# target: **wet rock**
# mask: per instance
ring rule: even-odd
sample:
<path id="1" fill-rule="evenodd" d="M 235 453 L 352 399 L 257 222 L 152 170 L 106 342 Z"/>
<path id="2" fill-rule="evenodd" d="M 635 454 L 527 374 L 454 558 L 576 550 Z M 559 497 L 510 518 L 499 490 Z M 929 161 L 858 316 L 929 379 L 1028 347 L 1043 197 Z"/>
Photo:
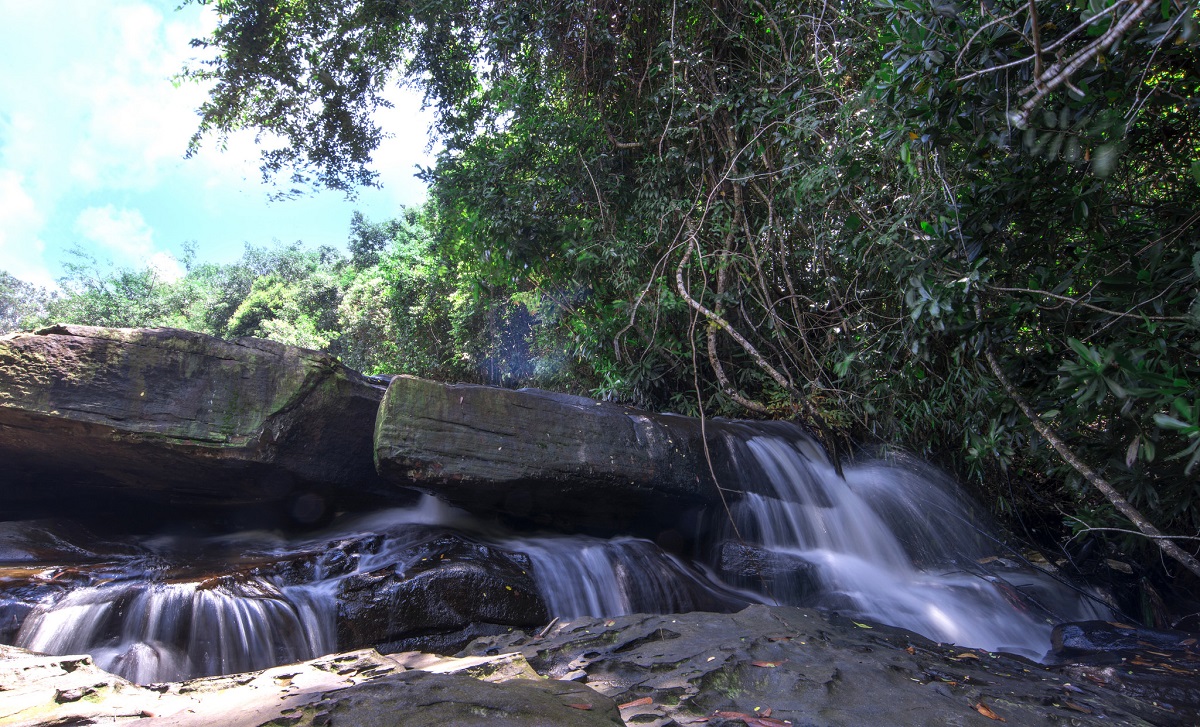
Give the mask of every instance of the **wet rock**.
<path id="1" fill-rule="evenodd" d="M 384 651 L 423 649 L 453 652 L 477 635 L 511 627 L 531 627 L 546 623 L 549 618 L 525 556 L 471 541 L 448 532 L 413 547 L 410 552 L 394 556 L 400 563 L 374 571 L 353 575 L 343 581 L 338 594 L 337 634 L 340 648 L 380 645 Z"/>
<path id="2" fill-rule="evenodd" d="M 613 701 L 584 685 L 552 680 L 518 680 L 495 684 L 479 681 L 463 675 L 446 675 L 410 671 L 386 676 L 374 681 L 330 694 L 298 715 L 297 725 L 319 724 L 334 727 L 499 727 L 527 725 L 570 725 L 578 727 L 623 727 L 624 723 Z"/>
<path id="3" fill-rule="evenodd" d="M 1119 652 L 1136 652 L 1150 650 L 1200 659 L 1200 637 L 1192 633 L 1151 629 L 1114 622 L 1093 621 L 1057 624 L 1052 633 L 1052 643 L 1055 656 L 1066 659 L 1082 656 Z"/>
<path id="4" fill-rule="evenodd" d="M 1082 725 L 1129 724 L 1190 724 L 1190 716 L 1149 696 L 1111 690 L 1089 680 L 1080 681 L 1060 667 L 1049 668 L 1018 657 L 937 644 L 904 630 L 791 607 L 753 606 L 741 612 L 727 615 L 701 613 L 574 620 L 559 624 L 542 638 L 518 633 L 475 640 L 462 654 L 486 654 L 519 651 L 540 674 L 581 681 L 626 707 L 621 712 L 628 724 L 659 725 L 686 724 L 705 717 L 735 725 L 745 721 L 730 715 L 761 716 L 770 708 L 770 718 L 798 725 L 857 725 L 881 723 L 912 725 L 995 725 L 988 712 L 1014 725 L 1060 723 Z"/>
<path id="5" fill-rule="evenodd" d="M 76 326 L 56 326 L 36 332 L 0 336 L 0 456 L 6 464 L 0 472 L 0 498 L 11 503 L 45 502 L 68 505 L 64 492 L 88 492 L 100 488 L 166 503 L 233 505 L 268 502 L 284 503 L 297 519 L 319 520 L 331 506 L 330 492 L 396 492 L 379 482 L 372 463 L 372 430 L 383 387 L 348 369 L 326 354 L 249 337 L 228 342 L 201 334 L 171 329 L 117 329 Z"/>
<path id="6" fill-rule="evenodd" d="M 1164 705 L 1187 724 L 1200 724 L 1200 636 L 1192 633 L 1151 629 L 1116 622 L 1087 621 L 1057 625 L 1052 633 L 1053 656 L 1077 682 L 1098 684 L 1123 694 Z"/>
<path id="7" fill-rule="evenodd" d="M 506 513 L 556 527 L 579 525 L 633 529 L 643 522 L 648 530 L 674 527 L 701 506 L 719 506 L 722 498 L 711 473 L 731 497 L 765 479 L 760 466 L 746 449 L 738 422 L 715 420 L 703 424 L 692 418 L 653 414 L 585 398 L 532 390 L 517 391 L 474 385 L 450 385 L 404 376 L 391 380 L 376 425 L 376 463 L 383 478 L 426 491 L 473 512 Z M 800 432 L 781 429 L 781 434 L 797 440 Z M 813 457 L 824 459 L 815 447 L 807 445 Z"/>
<path id="8" fill-rule="evenodd" d="M 46 519 L 0 522 L 0 563 L 37 562 L 79 563 L 138 554 L 144 552 L 135 546 L 99 538 L 85 528 L 71 521 Z"/>
<path id="9" fill-rule="evenodd" d="M 726 581 L 739 586 L 773 594 L 778 598 L 786 598 L 790 604 L 803 604 L 821 591 L 816 566 L 800 557 L 770 550 L 764 547 L 730 541 L 726 541 L 720 544 L 718 551 L 718 572 Z"/>

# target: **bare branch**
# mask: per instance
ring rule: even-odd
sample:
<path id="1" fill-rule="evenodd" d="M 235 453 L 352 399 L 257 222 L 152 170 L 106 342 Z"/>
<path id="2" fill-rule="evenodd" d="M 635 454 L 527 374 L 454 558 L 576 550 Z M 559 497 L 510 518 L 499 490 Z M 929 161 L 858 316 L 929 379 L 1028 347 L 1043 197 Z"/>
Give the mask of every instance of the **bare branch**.
<path id="1" fill-rule="evenodd" d="M 1073 298 L 1043 290 L 1014 287 L 1004 287 L 988 285 L 987 288 L 994 291 L 1024 293 L 1039 295 L 1063 301 L 1075 306 L 1086 308 L 1112 316 L 1134 318 L 1140 320 L 1144 318 L 1153 321 L 1175 321 L 1180 322 L 1189 320 L 1183 316 L 1154 316 L 1109 310 L 1089 303 L 1083 302 L 1082 298 Z M 1139 306 L 1152 301 L 1143 301 Z"/>
<path id="2" fill-rule="evenodd" d="M 992 372 L 1006 393 L 1023 413 L 1037 432 L 1045 439 L 1064 461 L 1077 471 L 1083 478 L 1103 494 L 1115 508 L 1135 525 L 1140 533 L 1152 539 L 1165 554 L 1178 562 L 1195 575 L 1200 578 L 1200 560 L 1180 548 L 1150 522 L 1106 480 L 1075 454 L 1049 425 L 1045 423 L 1029 403 L 1017 390 L 1002 370 L 990 345 L 983 352 Z M 977 318 L 982 319 L 981 308 L 976 306 Z"/>
<path id="3" fill-rule="evenodd" d="M 1098 38 L 1064 61 L 1054 63 L 1044 72 L 1036 76 L 1032 85 L 1021 91 L 1022 95 L 1034 91 L 1033 95 L 1024 103 L 1013 122 L 1019 127 L 1025 127 L 1029 116 L 1045 97 L 1069 81 L 1071 76 L 1089 63 L 1094 62 L 1099 56 L 1117 43 L 1124 34 L 1159 4 L 1156 0 L 1142 0 L 1139 4 L 1132 9 Z"/>

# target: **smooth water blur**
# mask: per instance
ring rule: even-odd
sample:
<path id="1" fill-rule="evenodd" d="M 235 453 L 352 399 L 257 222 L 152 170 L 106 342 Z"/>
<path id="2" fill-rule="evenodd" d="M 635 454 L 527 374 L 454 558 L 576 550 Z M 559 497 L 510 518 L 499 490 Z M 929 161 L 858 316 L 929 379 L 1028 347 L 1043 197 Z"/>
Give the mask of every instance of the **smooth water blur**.
<path id="1" fill-rule="evenodd" d="M 753 601 L 822 607 L 912 630 L 935 640 L 1041 658 L 1048 650 L 1053 622 L 1110 617 L 1104 608 L 1039 572 L 1017 569 L 990 571 L 978 564 L 988 554 L 986 528 L 952 483 L 914 462 L 874 461 L 849 465 L 840 477 L 816 445 L 796 429 L 777 424 L 744 427 L 745 437 L 735 443 L 742 461 L 754 463 L 763 480 L 732 504 L 729 518 L 717 512 L 695 546 L 710 562 L 688 563 L 645 539 L 516 534 L 425 496 L 415 507 L 345 517 L 322 532 L 291 540 L 273 532 L 254 531 L 207 538 L 158 537 L 135 540 L 128 554 L 106 560 L 103 576 L 45 596 L 23 621 L 15 643 L 40 653 L 91 653 L 100 666 L 136 682 L 147 683 L 254 670 L 337 651 L 337 593 L 345 578 L 386 568 L 402 574 L 414 565 L 431 533 L 450 532 L 472 542 L 527 556 L 550 615 L 562 618 L 701 610 L 734 611 Z M 721 546 L 731 542 L 777 571 L 741 581 L 742 590 L 720 580 Z"/>
<path id="2" fill-rule="evenodd" d="M 783 603 L 823 606 L 911 630 L 934 640 L 1041 659 L 1047 654 L 1053 623 L 1111 617 L 1107 609 L 1041 573 L 1020 570 L 1002 577 L 984 570 L 977 561 L 984 555 L 983 525 L 967 503 L 944 478 L 913 464 L 879 461 L 847 466 L 839 478 L 831 464 L 814 450 L 803 451 L 776 437 L 758 436 L 745 443 L 768 476 L 768 494 L 747 494 L 731 510 L 738 531 L 747 543 L 812 567 L 812 576 L 799 587 L 774 588 L 771 596 Z"/>
<path id="3" fill-rule="evenodd" d="M 534 574 L 550 614 L 555 617 L 612 616 L 636 613 L 671 613 L 701 610 L 730 611 L 761 600 L 760 596 L 733 589 L 717 581 L 710 573 L 690 567 L 677 558 L 664 552 L 650 541 L 633 538 L 596 539 L 579 536 L 518 539 L 506 542 L 506 547 L 527 555 L 533 563 Z"/>
<path id="4" fill-rule="evenodd" d="M 33 651 L 56 654 L 90 653 L 100 667 L 138 683 L 173 681 L 195 677 L 258 670 L 279 664 L 305 660 L 336 650 L 333 614 L 336 605 L 331 591 L 316 584 L 278 588 L 268 582 L 257 580 L 231 584 L 138 582 L 77 588 L 47 608 L 35 610 L 22 625 L 16 644 Z"/>

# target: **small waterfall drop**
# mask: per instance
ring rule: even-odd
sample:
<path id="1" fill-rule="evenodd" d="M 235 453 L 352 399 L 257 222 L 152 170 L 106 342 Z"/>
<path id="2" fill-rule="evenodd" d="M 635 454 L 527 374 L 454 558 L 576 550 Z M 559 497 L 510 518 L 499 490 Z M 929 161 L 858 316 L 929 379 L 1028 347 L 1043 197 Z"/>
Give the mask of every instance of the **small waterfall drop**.
<path id="1" fill-rule="evenodd" d="M 738 593 L 664 552 L 647 539 L 617 538 L 606 540 L 577 536 L 534 538 L 510 541 L 505 546 L 529 556 L 544 599 L 551 616 L 566 618 L 589 616 L 613 616 L 637 613 L 667 613 L 700 610 L 729 611 L 761 599 L 753 595 Z"/>
<path id="2" fill-rule="evenodd" d="M 966 503 L 933 473 L 879 460 L 845 467 L 842 478 L 822 455 L 768 435 L 751 437 L 745 445 L 767 476 L 761 493 L 746 495 L 731 508 L 736 529 L 726 526 L 726 538 L 739 533 L 751 548 L 761 548 L 778 560 L 794 564 L 770 592 L 779 602 L 830 608 L 914 631 L 935 640 L 991 650 L 1005 650 L 1039 660 L 1048 652 L 1050 630 L 1056 621 L 1108 618 L 1108 611 L 1040 573 L 1023 570 L 1002 578 L 985 571 L 977 563 L 985 554 L 977 520 Z"/>
<path id="3" fill-rule="evenodd" d="M 77 588 L 53 603 L 28 615 L 17 637 L 16 645 L 38 652 L 58 654 L 90 653 L 101 667 L 137 683 L 161 682 L 262 669 L 278 664 L 306 660 L 336 650 L 333 628 L 333 593 L 314 585 L 278 588 L 261 578 L 238 582 L 186 582 L 182 583 L 132 582 Z"/>

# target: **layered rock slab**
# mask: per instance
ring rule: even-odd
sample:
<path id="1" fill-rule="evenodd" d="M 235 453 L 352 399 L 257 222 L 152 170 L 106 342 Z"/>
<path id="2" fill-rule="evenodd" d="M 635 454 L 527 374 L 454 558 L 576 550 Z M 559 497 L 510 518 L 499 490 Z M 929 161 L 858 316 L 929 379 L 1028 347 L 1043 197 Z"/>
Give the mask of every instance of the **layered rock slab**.
<path id="1" fill-rule="evenodd" d="M 752 606 L 736 614 L 691 613 L 660 616 L 639 615 L 560 622 L 545 635 L 509 634 L 476 639 L 459 656 L 520 652 L 541 675 L 584 683 L 620 703 L 626 724 L 663 727 L 707 721 L 707 725 L 782 724 L 856 727 L 874 724 L 917 725 L 996 725 L 1001 718 L 1009 725 L 1194 725 L 1197 712 L 1133 690 L 1115 689 L 1070 667 L 1047 667 L 1019 657 L 935 643 L 905 630 L 794 607 Z"/>
<path id="2" fill-rule="evenodd" d="M 201 334 L 173 329 L 117 329 L 64 325 L 0 337 L 0 480 L 0 498 L 13 502 L 41 500 L 70 486 L 99 487 L 171 503 L 231 505 L 277 501 L 305 491 L 356 490 L 395 491 L 380 484 L 371 461 L 374 417 L 385 388 L 318 352 L 253 338 L 225 341 Z M 306 504 L 309 510 L 320 507 L 320 501 Z"/>
<path id="3" fill-rule="evenodd" d="M 721 506 L 722 493 L 731 498 L 766 478 L 744 444 L 747 437 L 737 422 L 654 414 L 591 399 L 536 390 L 514 390 L 466 384 L 449 385 L 402 375 L 392 380 L 379 411 L 375 436 L 375 458 L 380 474 L 392 482 L 429 492 L 470 511 L 524 516 L 549 526 L 627 527 L 637 520 L 660 527 L 674 526 L 700 508 Z M 824 457 L 809 444 L 813 457 Z"/>

